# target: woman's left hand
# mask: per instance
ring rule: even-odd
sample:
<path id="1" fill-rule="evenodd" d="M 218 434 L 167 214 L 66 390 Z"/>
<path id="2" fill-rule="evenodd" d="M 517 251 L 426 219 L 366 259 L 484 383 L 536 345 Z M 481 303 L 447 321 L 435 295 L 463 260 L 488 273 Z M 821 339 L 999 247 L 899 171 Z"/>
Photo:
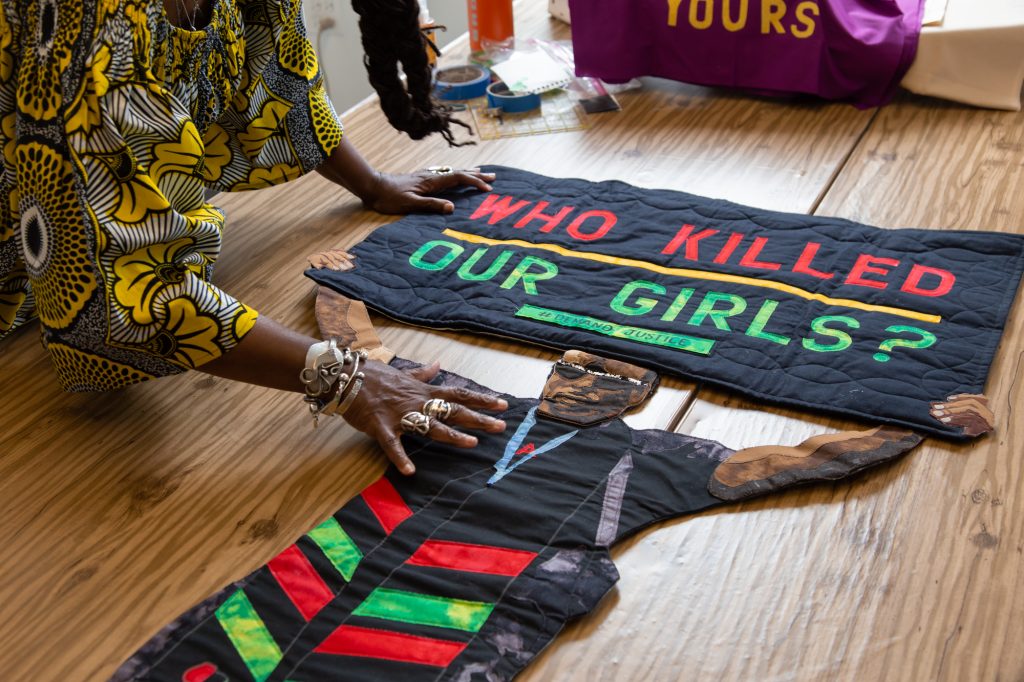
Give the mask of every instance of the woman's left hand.
<path id="1" fill-rule="evenodd" d="M 432 195 L 461 186 L 473 187 L 485 192 L 492 191 L 490 183 L 496 176 L 492 173 L 484 173 L 477 169 L 459 170 L 443 167 L 435 167 L 408 174 L 396 174 L 378 173 L 378 179 L 373 189 L 362 197 L 364 205 L 368 208 L 386 214 L 404 214 L 416 212 L 451 213 L 454 209 L 452 202 Z"/>

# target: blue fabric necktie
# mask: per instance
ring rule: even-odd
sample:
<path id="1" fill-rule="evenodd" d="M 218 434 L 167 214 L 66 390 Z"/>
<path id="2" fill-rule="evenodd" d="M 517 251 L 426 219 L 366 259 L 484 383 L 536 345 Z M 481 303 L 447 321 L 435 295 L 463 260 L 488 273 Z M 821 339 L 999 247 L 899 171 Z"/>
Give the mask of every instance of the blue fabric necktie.
<path id="1" fill-rule="evenodd" d="M 515 433 L 506 446 L 503 456 L 495 465 L 496 471 L 487 482 L 487 486 L 492 486 L 502 479 L 505 475 L 527 461 L 541 454 L 557 447 L 577 434 L 578 429 L 553 439 L 518 460 L 513 465 L 509 466 L 514 455 L 536 422 L 535 412 L 537 408 L 533 407 L 529 411 Z"/>

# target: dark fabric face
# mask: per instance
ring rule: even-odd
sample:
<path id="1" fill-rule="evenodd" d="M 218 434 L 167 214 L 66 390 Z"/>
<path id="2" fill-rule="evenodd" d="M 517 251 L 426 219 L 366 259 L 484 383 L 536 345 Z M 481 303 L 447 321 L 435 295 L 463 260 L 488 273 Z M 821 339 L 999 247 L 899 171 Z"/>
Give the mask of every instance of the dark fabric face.
<path id="1" fill-rule="evenodd" d="M 581 367 L 560 361 L 555 364 L 547 380 L 538 412 L 546 417 L 581 425 L 590 425 L 613 418 L 639 403 L 646 397 L 649 387 L 618 377 L 592 373 Z"/>
<path id="2" fill-rule="evenodd" d="M 354 248 L 356 268 L 346 272 L 318 269 L 306 273 L 318 282 L 398 319 L 423 326 L 475 330 L 539 343 L 547 347 L 581 349 L 663 372 L 715 383 L 759 399 L 908 427 L 951 438 L 974 437 L 979 429 L 931 410 L 957 396 L 981 394 L 1024 267 L 1024 237 L 986 232 L 877 228 L 827 217 L 779 213 L 676 192 L 638 188 L 623 183 L 551 178 L 505 167 L 488 167 L 498 175 L 489 194 L 463 190 L 449 195 L 456 207 L 452 215 L 412 215 L 379 229 Z"/>

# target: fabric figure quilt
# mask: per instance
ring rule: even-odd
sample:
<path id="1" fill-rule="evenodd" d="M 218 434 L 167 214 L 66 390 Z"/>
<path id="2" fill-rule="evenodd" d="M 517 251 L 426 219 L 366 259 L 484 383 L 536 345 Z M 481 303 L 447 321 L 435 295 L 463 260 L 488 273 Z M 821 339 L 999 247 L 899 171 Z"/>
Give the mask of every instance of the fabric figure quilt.
<path id="1" fill-rule="evenodd" d="M 850 102 L 865 109 L 889 102 L 913 62 L 922 25 L 925 0 L 570 0 L 576 73 L 621 83 L 638 76 L 658 76 L 696 84 L 732 87 L 777 94 L 801 93 Z"/>
<path id="2" fill-rule="evenodd" d="M 742 462 L 716 483 L 714 473 L 735 451 L 715 442 L 658 430 L 633 430 L 615 415 L 645 399 L 657 377 L 644 370 L 611 375 L 627 366 L 584 354 L 569 355 L 552 370 L 541 401 L 509 397 L 505 434 L 480 433 L 480 444 L 469 451 L 410 436 L 405 443 L 418 471 L 405 478 L 393 467 L 340 510 L 254 573 L 184 614 L 123 665 L 113 679 L 188 682 L 308 682 L 316 680 L 412 681 L 416 680 L 495 681 L 511 679 L 550 642 L 568 621 L 591 611 L 619 578 L 607 550 L 616 542 L 659 520 L 699 511 L 726 501 L 708 491 L 766 492 L 769 488 L 745 489 L 742 479 L 764 479 L 765 457 L 755 471 Z M 908 432 L 858 434 L 839 448 L 817 447 L 799 467 L 775 467 L 769 478 L 782 487 L 796 482 L 836 478 L 900 454 L 921 440 Z M 463 378 L 446 373 L 444 382 L 485 390 Z"/>
<path id="3" fill-rule="evenodd" d="M 1024 236 L 1001 233 L 878 228 L 828 217 L 780 213 L 667 190 L 644 189 L 619 182 L 552 178 L 511 168 L 489 166 L 498 175 L 491 193 L 463 191 L 450 195 L 456 206 L 451 215 L 412 215 L 380 228 L 352 249 L 349 269 L 318 268 L 306 271 L 315 281 L 396 319 L 421 326 L 471 330 L 525 340 L 560 349 L 579 348 L 689 378 L 710 381 L 758 399 L 899 425 L 954 439 L 979 435 L 935 411 L 935 405 L 953 397 L 981 394 L 1024 268 Z"/>

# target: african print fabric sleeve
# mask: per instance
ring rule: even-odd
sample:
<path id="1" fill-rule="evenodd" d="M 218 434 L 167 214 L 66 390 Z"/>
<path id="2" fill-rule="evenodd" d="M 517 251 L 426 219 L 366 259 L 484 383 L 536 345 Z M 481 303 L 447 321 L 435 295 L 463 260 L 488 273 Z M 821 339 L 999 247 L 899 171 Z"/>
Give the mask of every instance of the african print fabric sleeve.
<path id="1" fill-rule="evenodd" d="M 29 315 L 32 300 L 61 384 L 68 390 L 106 390 L 199 366 L 231 349 L 255 325 L 256 313 L 209 282 L 211 268 L 219 253 L 224 215 L 204 200 L 202 138 L 187 106 L 154 75 L 153 48 L 161 3 L 100 2 L 82 3 L 69 0 L 5 0 L 2 9 L 11 32 L 4 31 L 0 93 L 4 162 L 0 199 L 4 207 L 0 246 L 0 333 L 6 334 Z"/>
<path id="2" fill-rule="evenodd" d="M 342 141 L 342 126 L 324 88 L 324 79 L 314 50 L 307 38 L 299 0 L 255 0 L 242 3 L 246 59 L 242 68 L 239 88 L 222 113 L 204 132 L 206 154 L 203 175 L 210 188 L 231 191 L 262 188 L 293 179 L 318 167 Z"/>

